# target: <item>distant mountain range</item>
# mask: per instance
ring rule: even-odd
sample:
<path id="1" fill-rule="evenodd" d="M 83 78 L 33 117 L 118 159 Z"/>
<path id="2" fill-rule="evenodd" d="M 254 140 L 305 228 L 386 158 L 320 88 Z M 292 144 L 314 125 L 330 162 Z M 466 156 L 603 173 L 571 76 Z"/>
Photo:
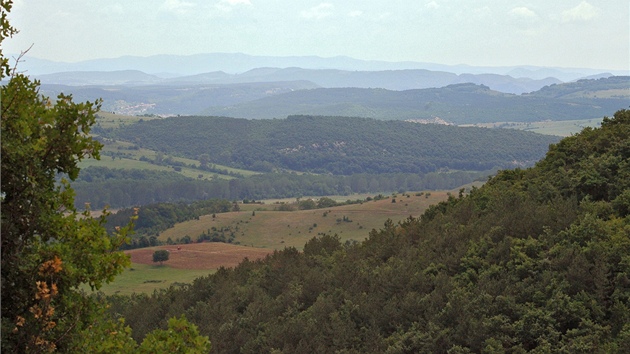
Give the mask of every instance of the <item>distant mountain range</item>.
<path id="1" fill-rule="evenodd" d="M 601 117 L 630 105 L 630 85 L 626 71 L 608 72 L 596 69 L 550 68 L 527 66 L 503 67 L 477 67 L 462 65 L 446 65 L 412 62 L 365 61 L 346 57 L 270 57 L 223 53 L 211 53 L 185 56 L 159 55 L 148 57 L 126 57 L 92 60 L 74 63 L 61 63 L 26 57 L 20 62 L 19 69 L 40 80 L 42 93 L 54 97 L 60 92 L 71 94 L 79 101 L 103 99 L 103 110 L 125 114 L 188 115 L 203 114 L 253 118 L 281 118 L 296 114 L 371 117 L 381 119 L 433 119 L 437 117 L 453 123 L 581 119 Z M 580 86 L 578 92 L 560 97 L 549 97 L 548 92 L 557 92 L 559 87 L 570 91 Z"/>
<path id="2" fill-rule="evenodd" d="M 58 84 L 72 86 L 120 85 L 129 86 L 153 85 L 168 86 L 215 85 L 273 82 L 308 81 L 319 87 L 332 88 L 348 87 L 367 88 L 382 88 L 392 90 L 404 90 L 442 87 L 453 84 L 464 83 L 482 84 L 501 92 L 518 94 L 535 91 L 547 85 L 562 83 L 554 78 L 539 79 L 521 78 L 517 79 L 507 75 L 489 74 L 456 74 L 448 72 L 417 69 L 377 71 L 351 71 L 332 69 L 275 68 L 266 67 L 249 70 L 241 74 L 228 74 L 222 71 L 170 78 L 163 78 L 135 70 L 113 71 L 78 71 L 54 73 L 35 76 L 44 84 Z"/>
<path id="3" fill-rule="evenodd" d="M 81 71 L 111 71 L 136 70 L 155 75 L 162 78 L 184 76 L 219 71 L 232 74 L 243 73 L 250 70 L 263 67 L 284 68 L 297 67 L 307 69 L 330 69 L 355 71 L 377 71 L 419 69 L 447 72 L 457 74 L 488 74 L 507 75 L 517 78 L 527 78 L 538 80 L 552 77 L 564 82 L 571 81 L 603 73 L 608 76 L 617 75 L 628 75 L 629 71 L 613 71 L 594 68 L 571 68 L 526 66 L 484 67 L 464 65 L 449 65 L 415 62 L 395 62 L 360 60 L 342 56 L 327 58 L 312 56 L 292 56 L 282 57 L 256 56 L 237 53 L 208 53 L 193 55 L 158 55 L 146 57 L 128 56 L 90 60 L 73 63 L 57 62 L 25 56 L 19 64 L 19 69 L 35 76 L 60 72 Z"/>

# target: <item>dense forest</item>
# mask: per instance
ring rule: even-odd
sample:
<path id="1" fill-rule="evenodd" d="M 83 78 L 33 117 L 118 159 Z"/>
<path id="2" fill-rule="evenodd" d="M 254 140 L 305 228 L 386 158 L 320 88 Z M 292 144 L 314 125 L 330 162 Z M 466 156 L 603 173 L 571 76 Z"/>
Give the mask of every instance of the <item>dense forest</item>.
<path id="1" fill-rule="evenodd" d="M 347 195 L 355 193 L 373 193 L 422 190 L 452 189 L 475 180 L 486 181 L 488 176 L 494 174 L 497 170 L 479 171 L 457 171 L 438 173 L 355 174 L 348 176 L 284 173 L 268 173 L 245 178 L 227 180 L 223 179 L 204 180 L 188 178 L 174 172 L 139 170 L 112 169 L 103 167 L 89 167 L 82 170 L 81 174 L 72 184 L 75 194 L 75 203 L 78 209 L 90 202 L 91 207 L 97 209 L 107 206 L 114 208 L 143 205 L 161 202 L 189 202 L 211 198 L 234 200 L 253 199 L 292 198 L 304 196 Z"/>
<path id="2" fill-rule="evenodd" d="M 223 199 L 207 199 L 188 204 L 184 203 L 156 203 L 138 207 L 122 209 L 108 216 L 105 226 L 108 231 L 113 232 L 116 226 L 124 225 L 129 221 L 132 216 L 137 215 L 138 217 L 134 224 L 134 231 L 138 234 L 157 234 L 162 231 L 174 226 L 175 223 L 182 222 L 188 220 L 197 219 L 202 215 L 227 212 L 233 209 L 233 204 L 227 200 Z"/>
<path id="3" fill-rule="evenodd" d="M 364 242 L 341 244 L 334 234 L 311 239 L 301 252 L 289 247 L 257 262 L 245 261 L 233 269 L 220 269 L 217 273 L 196 280 L 193 284 L 160 291 L 151 295 L 111 296 L 111 316 L 124 316 L 138 341 L 151 329 L 166 327 L 166 318 L 183 314 L 199 326 L 199 332 L 211 338 L 213 352 L 228 353 L 333 353 L 528 353 L 630 353 L 630 110 L 621 110 L 596 129 L 589 128 L 550 147 L 547 156 L 530 169 L 503 170 L 482 187 L 434 206 L 419 217 L 412 217 L 398 224 L 386 223 L 382 230 L 373 230 Z"/>
<path id="4" fill-rule="evenodd" d="M 508 94 L 492 90 L 487 86 L 468 83 L 457 84 L 439 88 L 392 91 L 379 88 L 322 88 L 289 92 L 225 107 L 210 107 L 202 113 L 208 115 L 216 115 L 256 119 L 265 118 L 283 118 L 289 115 L 357 116 L 389 120 L 428 119 L 438 117 L 455 124 L 470 124 L 486 122 L 530 122 L 546 120 L 561 120 L 588 119 L 610 115 L 620 108 L 627 106 L 630 77 L 620 76 L 593 80 L 581 80 L 576 83 L 570 83 L 547 86 L 536 92 L 520 95 Z M 575 95 L 564 95 L 560 92 L 573 92 Z"/>
<path id="5" fill-rule="evenodd" d="M 101 130 L 96 132 L 112 138 L 133 142 L 139 146 L 166 153 L 196 159 L 205 154 L 213 163 L 265 172 L 276 170 L 285 170 L 338 175 L 349 175 L 359 173 L 427 173 L 441 169 L 482 171 L 494 168 L 506 168 L 529 165 L 541 158 L 551 142 L 557 142 L 558 138 L 514 130 L 467 128 L 430 124 L 422 124 L 400 121 L 382 121 L 368 118 L 292 116 L 282 120 L 253 120 L 219 117 L 175 117 L 157 120 L 144 121 L 112 131 Z"/>

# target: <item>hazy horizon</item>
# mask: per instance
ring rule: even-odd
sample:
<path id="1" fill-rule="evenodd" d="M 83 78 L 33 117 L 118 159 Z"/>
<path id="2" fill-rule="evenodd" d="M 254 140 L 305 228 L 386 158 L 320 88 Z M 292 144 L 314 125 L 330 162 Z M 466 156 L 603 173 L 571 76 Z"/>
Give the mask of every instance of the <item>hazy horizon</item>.
<path id="1" fill-rule="evenodd" d="M 360 58 L 344 55 L 324 56 L 314 55 L 259 55 L 242 52 L 203 52 L 188 54 L 159 53 L 148 55 L 126 55 L 103 57 L 98 57 L 74 61 L 54 60 L 31 55 L 31 50 L 25 53 L 25 58 L 30 58 L 62 64 L 76 64 L 94 61 L 107 60 L 112 60 L 128 58 L 135 58 L 142 59 L 173 56 L 174 57 L 191 57 L 209 55 L 241 55 L 250 57 L 287 58 L 303 58 L 332 59 L 346 59 L 369 62 L 376 62 L 396 64 L 402 64 L 406 63 L 415 64 L 423 64 L 449 67 L 494 68 L 527 68 L 570 69 L 581 70 L 579 69 L 610 71 L 618 72 L 623 71 L 630 72 L 630 68 L 615 69 L 598 67 L 557 66 L 553 66 L 525 64 L 503 65 L 473 65 L 466 63 L 445 64 L 438 62 L 429 62 L 408 60 L 402 61 L 389 60 L 367 59 Z M 7 53 L 7 56 L 13 61 L 21 53 Z"/>
<path id="2" fill-rule="evenodd" d="M 509 2 L 490 0 L 472 2 L 450 0 L 398 1 L 390 3 L 370 3 L 355 1 L 313 1 L 293 2 L 274 0 L 217 0 L 213 1 L 179 0 L 120 2 L 82 2 L 63 0 L 53 2 L 17 0 L 9 16 L 10 23 L 21 32 L 4 42 L 4 53 L 19 53 L 33 45 L 28 56 L 59 62 L 73 63 L 87 60 L 128 56 L 147 57 L 157 55 L 193 55 L 207 53 L 241 53 L 254 56 L 315 56 L 323 58 L 348 57 L 356 59 L 392 62 L 410 62 L 487 67 L 533 66 L 555 68 L 589 68 L 605 70 L 628 70 L 630 57 L 629 3 L 624 0 L 571 0 L 556 2 L 537 0 Z"/>

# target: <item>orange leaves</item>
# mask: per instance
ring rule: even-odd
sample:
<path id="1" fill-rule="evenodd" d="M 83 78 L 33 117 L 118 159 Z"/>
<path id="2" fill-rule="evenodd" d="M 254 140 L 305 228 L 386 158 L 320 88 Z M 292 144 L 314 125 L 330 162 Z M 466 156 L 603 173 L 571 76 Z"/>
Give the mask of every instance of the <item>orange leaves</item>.
<path id="1" fill-rule="evenodd" d="M 55 255 L 53 259 L 45 262 L 39 267 L 39 274 L 42 276 L 51 275 L 59 272 L 63 269 L 62 267 L 62 263 L 61 259 L 57 256 Z"/>
<path id="2" fill-rule="evenodd" d="M 56 295 L 58 292 L 57 284 L 53 283 L 50 288 L 49 288 L 47 283 L 42 281 L 37 281 L 36 284 L 38 289 L 35 295 L 35 299 L 40 300 L 50 301 L 51 297 L 52 296 Z"/>
<path id="3" fill-rule="evenodd" d="M 12 332 L 15 333 L 17 333 L 19 329 L 17 328 L 19 327 L 23 327 L 25 323 L 25 318 L 21 316 L 17 316 L 15 324 L 15 327 Z"/>
<path id="4" fill-rule="evenodd" d="M 33 316 L 40 330 L 40 334 L 50 331 L 58 325 L 53 319 L 55 312 L 55 307 L 51 305 L 52 297 L 58 294 L 57 284 L 53 283 L 49 286 L 47 282 L 43 281 L 36 281 L 37 288 L 34 299 L 39 300 L 39 304 L 35 304 L 30 307 L 29 311 Z M 53 342 L 46 339 L 39 335 L 35 335 L 30 338 L 28 347 L 32 346 L 38 349 L 35 351 L 51 352 L 55 351 L 56 346 Z M 51 272 L 57 272 L 61 270 L 61 260 L 56 256 L 55 259 L 44 263 L 42 267 L 47 264 Z M 26 321 L 24 317 L 18 316 L 13 332 L 17 334 L 18 327 L 22 327 Z M 40 271 L 41 274 L 41 266 Z"/>
<path id="5" fill-rule="evenodd" d="M 36 281 L 35 283 L 36 287 L 34 295 L 34 299 L 36 303 L 29 307 L 28 311 L 32 314 L 32 318 L 39 328 L 40 334 L 50 331 L 58 325 L 53 319 L 55 315 L 55 308 L 51 303 L 54 297 L 60 293 L 57 284 L 52 281 L 52 277 L 63 270 L 61 259 L 55 255 L 53 259 L 42 263 L 38 270 L 39 275 L 43 277 L 49 277 L 50 283 L 44 280 Z M 29 347 L 38 348 L 38 351 L 42 350 L 46 352 L 50 352 L 55 350 L 55 344 L 39 335 L 31 336 Z M 27 321 L 26 317 L 17 316 L 13 333 L 17 333 L 24 326 Z"/>

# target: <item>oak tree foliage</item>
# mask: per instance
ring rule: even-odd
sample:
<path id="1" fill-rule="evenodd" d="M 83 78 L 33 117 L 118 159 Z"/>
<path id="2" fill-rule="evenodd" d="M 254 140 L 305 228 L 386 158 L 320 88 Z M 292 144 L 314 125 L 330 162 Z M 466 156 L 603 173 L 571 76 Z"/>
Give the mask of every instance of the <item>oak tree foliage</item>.
<path id="1" fill-rule="evenodd" d="M 169 260 L 170 255 L 168 250 L 156 250 L 153 254 L 152 259 L 154 263 L 157 262 L 159 262 L 161 266 L 163 262 Z"/>
<path id="2" fill-rule="evenodd" d="M 129 258 L 117 249 L 126 242 L 133 227 L 133 216 L 128 224 L 108 234 L 104 227 L 106 211 L 101 218 L 92 218 L 88 207 L 80 214 L 74 206 L 74 193 L 68 182 L 76 179 L 79 173 L 78 163 L 85 158 L 98 158 L 101 145 L 90 136 L 90 131 L 101 103 L 99 99 L 92 102 L 75 103 L 69 95 L 59 94 L 55 100 L 39 94 L 39 82 L 19 73 L 0 52 L 0 79 L 9 78 L 0 89 L 1 133 L 1 306 L 1 352 L 29 353 L 60 352 L 94 352 L 98 346 L 117 342 L 113 332 L 106 332 L 110 322 L 103 315 L 104 304 L 94 297 L 86 296 L 82 289 L 86 286 L 96 291 L 104 283 L 112 281 L 129 263 Z M 179 345 L 187 340 L 201 348 L 208 348 L 207 338 L 197 336 L 184 318 L 173 322 L 174 330 L 187 335 L 164 342 L 162 332 L 156 332 L 143 352 L 153 352 L 174 342 Z M 7 20 L 13 2 L 4 0 L 0 2 L 1 15 L 0 43 L 16 33 Z M 87 344 L 83 340 L 87 333 L 103 333 L 109 334 Z M 80 342 L 88 345 L 80 350 L 77 346 Z M 122 342 L 129 342 L 130 336 L 126 335 Z"/>

